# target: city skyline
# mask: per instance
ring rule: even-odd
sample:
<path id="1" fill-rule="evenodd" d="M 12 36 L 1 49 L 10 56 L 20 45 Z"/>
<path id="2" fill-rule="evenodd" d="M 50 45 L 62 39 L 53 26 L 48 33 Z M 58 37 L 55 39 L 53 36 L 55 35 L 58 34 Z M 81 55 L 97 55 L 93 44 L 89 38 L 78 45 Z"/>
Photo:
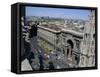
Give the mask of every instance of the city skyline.
<path id="1" fill-rule="evenodd" d="M 53 8 L 39 7 L 31 7 L 27 6 L 25 10 L 26 16 L 46 16 L 58 18 L 60 17 L 61 18 L 65 18 L 78 19 L 88 20 L 88 17 L 90 13 L 90 10 L 86 10 L 76 9 L 71 9 L 57 8 Z"/>

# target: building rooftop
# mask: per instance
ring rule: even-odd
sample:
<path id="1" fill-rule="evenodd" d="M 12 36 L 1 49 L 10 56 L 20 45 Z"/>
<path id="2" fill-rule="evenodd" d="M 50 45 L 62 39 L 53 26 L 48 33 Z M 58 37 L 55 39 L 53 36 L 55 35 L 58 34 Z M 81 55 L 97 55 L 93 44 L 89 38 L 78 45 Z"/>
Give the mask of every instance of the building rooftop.
<path id="1" fill-rule="evenodd" d="M 74 35 L 78 36 L 83 37 L 83 33 L 73 30 L 69 29 L 62 29 L 61 31 L 65 33 L 73 34 Z"/>
<path id="2" fill-rule="evenodd" d="M 69 29 L 61 28 L 57 27 L 59 26 L 52 26 L 48 25 L 50 26 L 46 25 L 41 25 L 43 26 L 38 26 L 38 27 L 48 31 L 54 33 L 61 33 L 62 32 L 72 34 L 76 36 L 83 37 L 83 33 L 72 29 L 67 28 Z"/>

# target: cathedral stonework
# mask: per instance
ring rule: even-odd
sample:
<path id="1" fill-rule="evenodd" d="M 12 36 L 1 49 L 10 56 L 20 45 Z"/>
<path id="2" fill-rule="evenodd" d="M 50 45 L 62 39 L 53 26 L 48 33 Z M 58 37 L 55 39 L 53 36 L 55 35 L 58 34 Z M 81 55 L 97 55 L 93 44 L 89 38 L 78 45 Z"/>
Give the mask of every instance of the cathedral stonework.
<path id="1" fill-rule="evenodd" d="M 84 34 L 83 39 L 81 43 L 81 53 L 83 54 L 80 58 L 80 66 L 83 67 L 88 67 L 95 66 L 95 11 L 91 11 L 91 15 L 90 13 L 89 19 L 86 24 L 84 28 Z"/>

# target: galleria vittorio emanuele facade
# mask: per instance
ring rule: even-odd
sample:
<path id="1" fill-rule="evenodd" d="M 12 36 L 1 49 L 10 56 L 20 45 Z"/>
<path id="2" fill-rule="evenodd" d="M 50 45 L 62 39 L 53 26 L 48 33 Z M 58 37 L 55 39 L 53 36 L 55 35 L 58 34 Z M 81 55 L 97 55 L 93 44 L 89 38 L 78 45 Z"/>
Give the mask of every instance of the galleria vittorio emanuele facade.
<path id="1" fill-rule="evenodd" d="M 55 64 L 53 65 L 57 68 L 60 67 L 58 68 L 79 67 L 87 67 L 94 66 L 95 64 L 95 23 L 94 19 L 95 21 L 95 16 L 94 16 L 95 11 L 91 11 L 91 14 L 89 16 L 87 21 L 85 21 L 85 24 L 81 24 L 79 25 L 75 23 L 76 24 L 69 25 L 66 20 L 65 22 L 62 26 L 58 26 L 62 24 L 61 23 L 57 23 L 56 21 L 56 25 L 52 24 L 49 21 L 48 25 L 47 23 L 41 23 L 40 27 L 39 25 L 38 28 L 38 44 L 41 48 L 45 49 L 44 50 L 48 55 L 50 57 L 49 53 L 56 54 L 56 60 L 52 59 L 49 59 Z M 58 64 L 57 66 L 57 62 L 54 61 L 58 61 L 57 60 L 60 62 L 61 59 L 62 63 L 63 64 L 58 63 Z M 52 27 L 53 25 L 57 27 Z M 54 55 L 53 59 L 55 57 Z"/>

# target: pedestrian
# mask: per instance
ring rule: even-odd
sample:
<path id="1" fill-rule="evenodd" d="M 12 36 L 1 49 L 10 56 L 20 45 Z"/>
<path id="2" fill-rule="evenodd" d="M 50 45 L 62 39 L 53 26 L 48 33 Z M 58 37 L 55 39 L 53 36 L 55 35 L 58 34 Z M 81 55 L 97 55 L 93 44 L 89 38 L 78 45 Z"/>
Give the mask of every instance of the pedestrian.
<path id="1" fill-rule="evenodd" d="M 40 70 L 43 70 L 44 69 L 43 62 L 43 58 L 41 54 L 39 54 L 39 60 L 40 66 Z"/>
<path id="2" fill-rule="evenodd" d="M 49 65 L 49 70 L 53 70 L 54 68 L 54 66 L 52 62 L 50 60 Z"/>

